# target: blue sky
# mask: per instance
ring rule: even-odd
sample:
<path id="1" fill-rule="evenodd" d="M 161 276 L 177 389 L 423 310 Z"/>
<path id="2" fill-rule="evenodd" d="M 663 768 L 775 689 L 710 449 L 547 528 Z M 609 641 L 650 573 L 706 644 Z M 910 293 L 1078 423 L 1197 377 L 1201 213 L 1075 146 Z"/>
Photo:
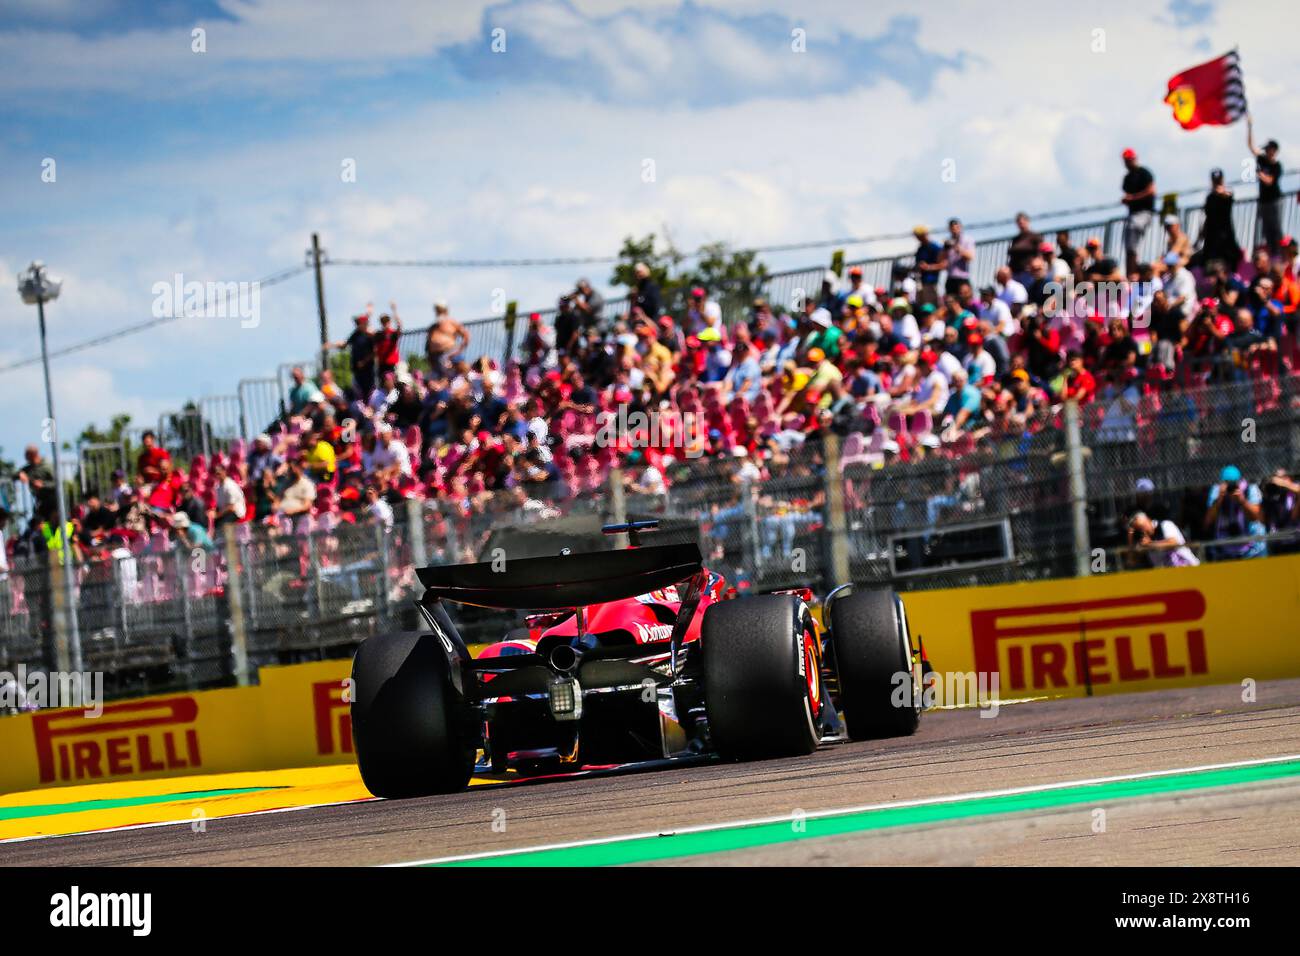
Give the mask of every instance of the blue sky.
<path id="1" fill-rule="evenodd" d="M 503 258 L 610 254 L 625 234 L 669 230 L 680 248 L 714 240 L 763 244 L 899 230 L 954 214 L 974 219 L 1109 200 L 1118 193 L 1119 150 L 1133 144 L 1167 187 L 1200 183 L 1211 165 L 1237 170 L 1246 158 L 1243 129 L 1179 131 L 1161 101 L 1167 76 L 1237 43 L 1260 134 L 1295 143 L 1300 114 L 1289 49 L 1297 17 L 1281 2 L 1057 5 L 1006 3 L 669 2 L 609 0 L 364 4 L 307 0 L 140 3 L 121 0 L 0 0 L 0 283 L 0 366 L 36 352 L 34 310 L 19 303 L 12 275 L 36 257 L 65 277 L 65 294 L 49 311 L 53 347 L 149 318 L 153 283 L 172 278 L 245 282 L 300 262 L 313 229 L 335 257 Z M 312 353 L 317 332 L 312 287 L 306 275 L 263 292 L 259 327 L 195 318 L 54 362 L 62 435 L 121 410 L 144 422 L 200 394 L 228 394 L 237 382 Z M 334 268 L 325 275 L 333 336 L 366 301 L 396 301 L 408 327 L 426 322 L 434 299 L 446 298 L 462 319 L 487 315 L 496 289 L 527 307 L 545 307 L 583 269 L 453 271 Z M 44 412 L 38 367 L 0 374 L 0 449 L 10 459 L 39 434 Z M 776 269 L 822 261 L 828 250 L 767 257 Z M 45 159 L 56 161 L 56 181 L 40 179 Z M 345 160 L 356 161 L 356 182 L 340 179 Z M 642 181 L 643 160 L 655 160 L 655 182 Z M 206 52 L 192 51 L 194 29 L 203 29 Z M 955 162 L 955 182 L 940 178 L 944 160 Z M 505 52 L 492 50 L 493 30 L 504 30 Z"/>

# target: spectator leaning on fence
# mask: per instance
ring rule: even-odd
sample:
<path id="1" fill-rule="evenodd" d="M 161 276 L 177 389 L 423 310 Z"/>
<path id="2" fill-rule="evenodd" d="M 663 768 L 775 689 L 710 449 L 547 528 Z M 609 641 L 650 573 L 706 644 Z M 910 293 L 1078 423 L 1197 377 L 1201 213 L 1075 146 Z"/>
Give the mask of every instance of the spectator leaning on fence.
<path id="1" fill-rule="evenodd" d="M 1182 567 L 1199 565 L 1199 560 L 1187 545 L 1184 537 L 1177 524 L 1170 520 L 1154 520 L 1144 512 L 1139 511 L 1130 518 L 1128 527 L 1129 545 L 1133 551 L 1144 553 L 1153 567 Z"/>

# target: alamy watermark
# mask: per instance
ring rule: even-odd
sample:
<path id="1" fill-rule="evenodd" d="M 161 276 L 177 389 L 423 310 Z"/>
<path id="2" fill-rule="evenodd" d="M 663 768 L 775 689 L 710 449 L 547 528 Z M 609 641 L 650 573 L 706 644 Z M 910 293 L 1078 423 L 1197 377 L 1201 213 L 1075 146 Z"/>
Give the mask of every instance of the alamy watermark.
<path id="1" fill-rule="evenodd" d="M 102 672 L 29 671 L 25 664 L 18 664 L 14 672 L 0 670 L 0 713 L 16 713 L 41 709 L 60 708 L 80 708 L 86 718 L 97 718 L 103 714 L 103 690 L 104 676 Z"/>
<path id="2" fill-rule="evenodd" d="M 1107 319 L 1132 317 L 1131 324 L 1133 328 L 1146 328 L 1150 322 L 1150 309 L 1156 290 L 1154 283 L 1145 281 L 1112 280 L 1076 282 L 1071 275 L 1061 280 L 1055 279 L 1045 284 L 1043 314 L 1049 318 L 1071 318 L 1082 320 L 1101 315 Z"/>
<path id="3" fill-rule="evenodd" d="M 153 295 L 152 314 L 155 318 L 211 318 L 215 319 L 238 318 L 242 329 L 256 328 L 260 323 L 260 281 L 201 282 L 196 280 L 186 281 L 182 273 L 176 273 L 170 282 L 160 281 L 153 284 L 151 291 Z"/>
<path id="4" fill-rule="evenodd" d="M 699 458 L 705 453 L 706 435 L 701 416 L 691 412 L 682 412 L 671 409 L 659 411 L 629 411 L 629 405 L 621 404 L 615 410 L 599 412 L 596 417 L 598 426 L 594 441 L 598 447 L 655 448 L 670 448 L 681 449 L 685 458 Z"/>

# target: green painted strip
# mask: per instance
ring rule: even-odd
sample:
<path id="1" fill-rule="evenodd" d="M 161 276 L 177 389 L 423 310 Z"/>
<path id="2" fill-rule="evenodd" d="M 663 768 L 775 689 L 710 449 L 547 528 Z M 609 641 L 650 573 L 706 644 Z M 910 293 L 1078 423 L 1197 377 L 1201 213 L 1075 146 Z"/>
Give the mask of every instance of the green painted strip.
<path id="1" fill-rule="evenodd" d="M 5 821 L 88 811 L 113 809 L 253 793 L 282 788 L 276 787 L 249 787 L 142 796 L 137 797 L 80 801 L 67 803 L 8 807 L 0 807 L 0 821 Z"/>
<path id="2" fill-rule="evenodd" d="M 1023 793 L 961 799 L 940 803 L 876 809 L 803 820 L 803 829 L 797 832 L 791 820 L 721 828 L 709 831 L 634 837 L 594 845 L 536 850 L 523 850 L 499 856 L 451 862 L 446 866 L 594 866 L 627 864 L 732 851 L 861 832 L 1124 799 L 1266 781 L 1300 775 L 1300 760 L 1270 764 L 1211 770 L 1178 772 L 1139 779 L 1063 787 Z"/>

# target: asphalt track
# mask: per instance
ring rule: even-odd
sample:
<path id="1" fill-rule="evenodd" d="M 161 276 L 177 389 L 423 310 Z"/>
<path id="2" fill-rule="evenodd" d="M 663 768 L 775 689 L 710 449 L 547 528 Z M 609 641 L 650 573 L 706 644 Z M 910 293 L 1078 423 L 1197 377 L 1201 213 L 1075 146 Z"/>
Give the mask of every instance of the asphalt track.
<path id="1" fill-rule="evenodd" d="M 255 815 L 214 816 L 200 829 L 174 809 L 157 820 L 181 823 L 0 843 L 0 863 L 9 865 L 357 865 L 432 862 L 531 864 L 640 863 L 665 864 L 877 864 L 1294 865 L 1300 861 L 1300 680 L 1259 683 L 1255 702 L 1244 702 L 1239 685 L 1007 705 L 991 720 L 972 710 L 927 712 L 915 737 L 880 742 L 827 744 L 809 758 L 746 764 L 715 763 L 475 787 L 461 794 L 401 802 L 361 800 L 354 779 L 306 789 L 288 802 L 330 804 Z M 236 813 L 267 793 L 222 794 Z M 468 860 L 458 858 L 514 850 L 533 852 Z"/>

